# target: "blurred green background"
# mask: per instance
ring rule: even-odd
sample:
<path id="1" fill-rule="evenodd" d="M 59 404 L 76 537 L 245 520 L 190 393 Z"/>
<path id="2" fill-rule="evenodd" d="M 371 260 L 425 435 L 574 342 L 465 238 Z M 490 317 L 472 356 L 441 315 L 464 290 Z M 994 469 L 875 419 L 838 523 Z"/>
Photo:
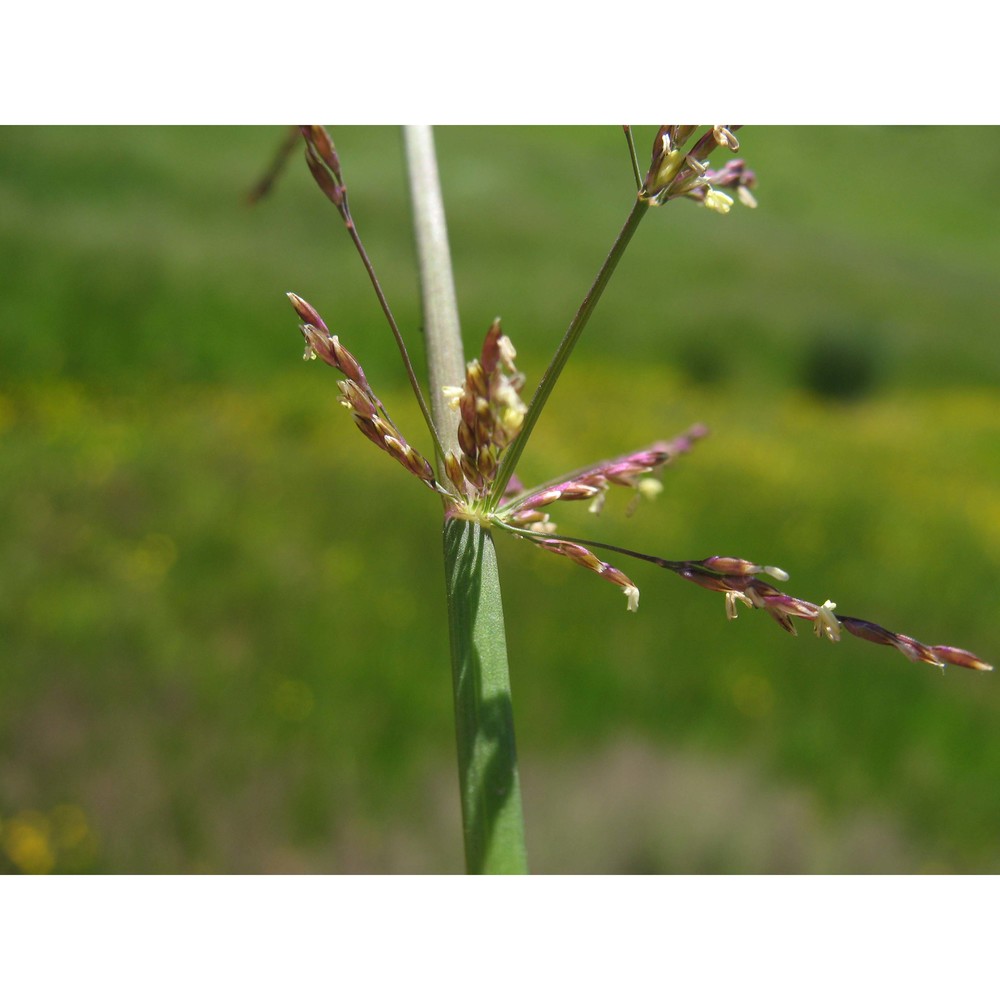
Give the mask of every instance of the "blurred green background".
<path id="1" fill-rule="evenodd" d="M 298 151 L 271 197 L 251 208 L 245 197 L 283 139 L 280 128 L 3 128 L 0 140 L 0 870 L 10 872 L 448 872 L 462 870 L 438 503 L 349 425 L 330 368 L 306 363 L 286 289 L 308 298 L 357 356 L 397 422 L 423 450 L 426 435 L 371 289 L 335 212 L 314 187 Z M 627 497 L 612 497 L 599 519 L 568 505 L 560 528 L 677 559 L 734 554 L 787 568 L 789 592 L 933 642 L 959 645 L 1000 662 L 1000 340 L 996 335 L 1000 230 L 1000 130 L 952 128 L 767 128 L 744 129 L 741 152 L 758 174 L 760 208 L 718 216 L 686 201 L 649 213 L 523 457 L 522 479 L 533 482 L 707 422 L 713 434 L 666 473 L 664 494 L 629 517 Z M 762 614 L 726 622 L 722 599 L 644 564 L 618 563 L 643 589 L 639 614 L 627 615 L 620 592 L 568 561 L 498 537 L 531 865 L 542 872 L 1000 872 L 1000 680 L 951 667 L 946 674 L 848 636 L 838 646 L 786 635 Z M 629 209 L 634 186 L 621 133 L 611 128 L 439 128 L 437 139 L 468 356 L 499 313 L 532 389 Z M 399 133 L 391 128 L 333 128 L 360 230 L 420 365 L 419 305 Z M 635 130 L 644 160 L 654 129 Z"/>

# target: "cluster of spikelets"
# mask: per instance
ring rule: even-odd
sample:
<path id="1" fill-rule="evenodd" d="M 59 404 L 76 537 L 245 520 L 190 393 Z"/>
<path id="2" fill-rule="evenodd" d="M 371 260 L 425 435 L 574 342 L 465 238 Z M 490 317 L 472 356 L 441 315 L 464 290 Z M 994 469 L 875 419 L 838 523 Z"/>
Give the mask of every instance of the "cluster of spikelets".
<path id="1" fill-rule="evenodd" d="M 716 125 L 708 131 L 686 153 L 683 148 L 698 126 L 669 125 L 661 127 L 654 141 L 650 166 L 639 195 L 652 205 L 661 205 L 672 199 L 684 197 L 700 202 L 706 207 L 721 213 L 727 213 L 733 205 L 733 198 L 722 189 L 734 190 L 743 205 L 756 207 L 756 201 L 750 189 L 756 185 L 756 177 L 743 160 L 730 160 L 720 172 L 710 169 L 707 158 L 717 147 L 736 152 L 740 144 L 733 133 L 740 127 Z"/>
<path id="2" fill-rule="evenodd" d="M 320 358 L 342 374 L 340 399 L 362 433 L 427 486 L 445 498 L 448 516 L 475 519 L 531 540 L 541 548 L 566 557 L 621 588 L 631 612 L 638 609 L 639 588 L 623 571 L 596 556 L 592 549 L 605 549 L 658 565 L 701 587 L 724 594 L 727 617 L 735 620 L 739 605 L 766 611 L 784 630 L 796 635 L 795 618 L 811 622 L 815 636 L 838 642 L 844 630 L 866 641 L 892 646 L 910 659 L 942 667 L 952 664 L 976 670 L 993 670 L 973 653 L 956 647 L 926 644 L 863 619 L 834 614 L 836 605 L 829 600 L 819 605 L 784 593 L 760 577 L 764 574 L 783 583 L 789 576 L 780 569 L 732 557 L 715 556 L 700 560 L 674 561 L 596 542 L 558 536 L 548 508 L 560 501 L 589 501 L 589 509 L 596 514 L 612 486 L 633 490 L 636 499 L 655 497 L 663 488 L 658 476 L 673 459 L 688 452 L 708 431 L 699 424 L 675 438 L 589 467 L 528 491 L 514 485 L 491 511 L 487 499 L 503 452 L 519 433 L 527 408 L 520 395 L 525 377 L 515 369 L 515 349 L 496 320 L 489 328 L 479 358 L 467 364 L 465 385 L 442 390 L 460 415 L 456 447 L 446 451 L 442 459 L 450 486 L 437 481 L 431 463 L 405 441 L 371 388 L 358 361 L 330 331 L 316 310 L 294 293 L 288 295 L 300 318 L 308 359 Z"/>
<path id="3" fill-rule="evenodd" d="M 362 368 L 355 358 L 329 330 L 319 313 L 307 302 L 293 293 L 287 293 L 290 300 L 303 322 L 300 328 L 306 343 L 305 360 L 320 358 L 345 377 L 337 384 L 341 391 L 340 403 L 352 414 L 355 423 L 364 435 L 432 489 L 439 491 L 430 463 L 407 443 L 372 390 Z"/>
<path id="4" fill-rule="evenodd" d="M 496 319 L 486 333 L 480 357 L 467 364 L 464 385 L 444 387 L 443 392 L 451 407 L 459 412 L 458 450 L 445 452 L 444 464 L 449 479 L 461 497 L 468 501 L 485 497 L 495 477 L 501 454 L 520 432 L 527 408 L 520 394 L 525 378 L 515 367 L 516 352 L 509 338 L 501 332 L 500 320 Z"/>

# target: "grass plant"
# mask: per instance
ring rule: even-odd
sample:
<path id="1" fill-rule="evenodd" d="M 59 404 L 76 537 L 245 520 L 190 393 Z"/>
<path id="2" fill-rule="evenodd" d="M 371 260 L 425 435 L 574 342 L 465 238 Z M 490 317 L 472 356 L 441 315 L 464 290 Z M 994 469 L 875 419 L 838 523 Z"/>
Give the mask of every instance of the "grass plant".
<path id="1" fill-rule="evenodd" d="M 5 129 L 0 147 L 0 249 L 7 277 L 0 303 L 0 637 L 0 862 L 10 871 L 438 871 L 464 868 L 457 828 L 448 627 L 441 595 L 440 516 L 422 484 L 350 431 L 320 366 L 296 366 L 282 292 L 297 287 L 343 332 L 397 423 L 419 437 L 421 416 L 351 244 L 319 210 L 307 171 L 288 170 L 275 195 L 248 212 L 238 200 L 281 137 L 268 129 Z M 1000 214 L 988 196 L 1000 151 L 996 129 L 757 129 L 739 134 L 760 179 L 760 209 L 717 218 L 690 205 L 648 212 L 519 461 L 518 476 L 530 484 L 703 420 L 714 431 L 635 518 L 612 492 L 598 523 L 602 541 L 654 554 L 748 553 L 791 570 L 797 590 L 936 641 L 947 636 L 990 654 L 1000 545 L 996 452 L 1000 361 L 993 325 Z M 925 670 L 863 642 L 792 641 L 754 614 L 726 626 L 721 604 L 672 575 L 644 572 L 639 615 L 596 578 L 513 538 L 497 537 L 532 861 L 539 871 L 998 871 L 992 833 L 1000 821 L 997 691 L 970 672 Z M 629 210 L 631 174 L 621 141 L 604 130 L 437 130 L 459 304 L 466 329 L 482 332 L 499 309 L 532 387 Z M 408 206 L 395 130 L 335 130 L 378 273 L 422 373 Z M 832 392 L 814 375 L 819 343 L 845 342 L 837 359 L 868 379 L 860 395 Z M 970 154 L 963 181 L 918 198 L 929 154 L 961 145 Z M 567 505 L 559 526 L 571 537 L 595 536 L 587 505 Z"/>

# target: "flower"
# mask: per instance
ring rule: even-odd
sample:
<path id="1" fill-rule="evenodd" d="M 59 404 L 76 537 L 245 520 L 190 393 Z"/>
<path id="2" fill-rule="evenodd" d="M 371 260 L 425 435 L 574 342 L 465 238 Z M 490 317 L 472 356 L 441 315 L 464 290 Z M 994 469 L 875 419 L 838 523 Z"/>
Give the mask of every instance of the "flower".
<path id="1" fill-rule="evenodd" d="M 703 199 L 703 203 L 705 207 L 722 214 L 728 213 L 733 204 L 733 199 L 724 193 L 713 189 L 710 189 L 705 192 Z"/>
<path id="2" fill-rule="evenodd" d="M 839 642 L 841 627 L 837 617 L 833 614 L 836 604 L 828 600 L 818 608 L 814 626 L 814 632 L 817 637 L 826 637 L 832 642 Z"/>
<path id="3" fill-rule="evenodd" d="M 720 188 L 730 188 L 736 191 L 741 203 L 748 207 L 756 207 L 756 200 L 749 190 L 755 183 L 755 177 L 742 160 L 732 160 L 720 171 L 711 171 L 707 157 L 719 147 L 735 152 L 740 148 L 733 131 L 740 126 L 714 126 L 701 136 L 689 153 L 685 153 L 682 148 L 695 131 L 695 126 L 665 126 L 660 127 L 654 142 L 650 166 L 638 196 L 652 205 L 660 205 L 679 197 L 685 197 L 702 203 L 706 208 L 722 214 L 727 214 L 735 201 Z"/>

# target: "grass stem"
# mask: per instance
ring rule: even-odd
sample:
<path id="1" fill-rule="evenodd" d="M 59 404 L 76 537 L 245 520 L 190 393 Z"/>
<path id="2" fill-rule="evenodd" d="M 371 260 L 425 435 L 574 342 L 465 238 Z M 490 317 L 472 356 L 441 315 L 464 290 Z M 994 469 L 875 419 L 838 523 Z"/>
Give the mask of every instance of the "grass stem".
<path id="1" fill-rule="evenodd" d="M 526 873 L 527 865 L 501 593 L 492 537 L 479 524 L 447 517 L 443 531 L 460 791 L 467 872 L 474 874 Z M 430 127 L 408 127 L 403 134 L 412 197 L 422 293 L 432 410 L 437 432 L 442 441 L 456 440 L 458 415 L 446 406 L 440 387 L 464 382 L 464 357 L 433 138 Z"/>

